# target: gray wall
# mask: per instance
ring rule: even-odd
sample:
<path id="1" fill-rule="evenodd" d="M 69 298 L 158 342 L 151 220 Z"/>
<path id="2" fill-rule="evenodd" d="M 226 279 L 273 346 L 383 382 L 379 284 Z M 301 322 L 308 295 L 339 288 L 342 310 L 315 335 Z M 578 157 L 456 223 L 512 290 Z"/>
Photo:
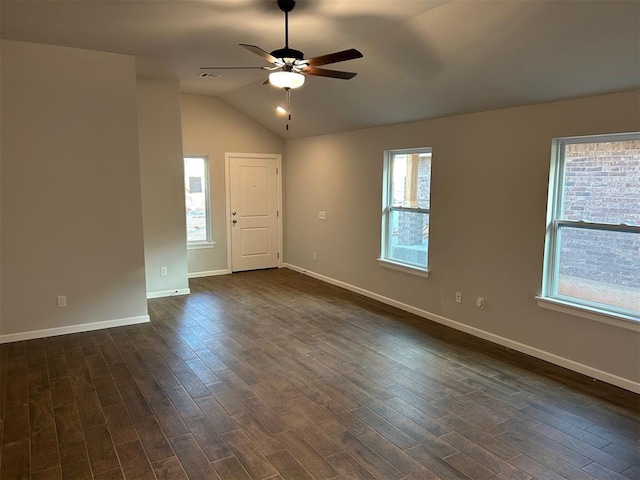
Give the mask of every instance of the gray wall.
<path id="1" fill-rule="evenodd" d="M 530 352 L 558 357 L 574 367 L 603 372 L 610 378 L 618 377 L 633 382 L 640 382 L 640 334 L 629 330 L 539 308 L 533 296 L 540 294 L 545 233 L 547 190 L 552 137 L 635 131 L 640 129 L 639 92 L 630 92 L 541 105 L 480 113 L 287 141 L 285 160 L 285 263 L 457 322 L 461 326 L 524 345 Z M 429 279 L 421 278 L 379 266 L 383 151 L 387 149 L 433 146 Z M 478 310 L 473 306 L 476 295 L 486 298 L 486 310 Z M 463 291 L 463 304 L 455 304 L 455 291 Z M 326 211 L 327 221 L 318 221 L 318 210 Z M 315 250 L 317 262 L 311 258 Z"/>
<path id="2" fill-rule="evenodd" d="M 138 150 L 135 64 L 134 57 L 67 48 L 2 40 L 1 131 L 2 178 L 2 254 L 1 261 L 2 291 L 0 336 L 98 322 L 148 318 L 145 289 L 141 198 Z M 56 295 L 67 294 L 68 308 L 56 308 Z"/>
<path id="3" fill-rule="evenodd" d="M 228 269 L 226 251 L 227 247 L 226 230 L 228 224 L 225 209 L 225 152 L 236 153 L 254 153 L 283 154 L 285 141 L 224 102 L 216 98 L 190 94 L 182 94 L 182 121 L 183 149 L 185 155 L 207 155 L 210 163 L 210 183 L 212 218 L 212 240 L 216 243 L 215 248 L 188 250 L 188 270 L 190 275 L 203 275 L 222 272 Z"/>
<path id="4" fill-rule="evenodd" d="M 138 78 L 138 122 L 141 180 L 145 265 L 147 292 L 150 297 L 187 293 L 188 289 L 183 167 L 180 99 L 179 82 L 170 80 L 157 80 Z M 159 270 L 163 266 L 167 267 L 167 276 L 161 276 Z"/>

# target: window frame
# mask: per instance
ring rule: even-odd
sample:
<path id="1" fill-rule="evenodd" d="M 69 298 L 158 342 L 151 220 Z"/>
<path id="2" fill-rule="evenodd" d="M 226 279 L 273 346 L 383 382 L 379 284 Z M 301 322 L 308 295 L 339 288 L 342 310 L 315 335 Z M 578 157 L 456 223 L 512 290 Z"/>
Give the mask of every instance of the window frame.
<path id="1" fill-rule="evenodd" d="M 635 316 L 632 311 L 564 295 L 558 293 L 560 233 L 562 227 L 592 230 L 640 234 L 640 226 L 625 224 L 615 224 L 561 219 L 564 198 L 563 183 L 565 168 L 565 146 L 571 144 L 618 142 L 629 140 L 640 140 L 640 132 L 603 134 L 583 136 L 559 137 L 552 140 L 551 159 L 548 192 L 545 244 L 541 294 L 536 299 L 540 307 L 610 324 L 640 332 L 640 317 Z"/>
<path id="2" fill-rule="evenodd" d="M 202 159 L 204 164 L 204 178 L 205 200 L 205 220 L 207 232 L 206 240 L 202 241 L 190 241 L 188 235 L 186 213 L 186 190 L 185 193 L 185 228 L 187 249 L 190 250 L 212 248 L 217 244 L 212 240 L 211 203 L 210 181 L 209 158 L 207 155 L 188 154 L 189 155 L 183 155 L 183 182 L 186 182 L 185 164 L 187 159 Z"/>
<path id="3" fill-rule="evenodd" d="M 393 189 L 392 160 L 395 155 L 402 154 L 422 154 L 429 153 L 433 159 L 433 151 L 432 147 L 417 147 L 413 148 L 386 150 L 384 153 L 383 162 L 382 216 L 381 229 L 381 240 L 380 257 L 377 259 L 380 266 L 400 271 L 427 278 L 429 277 L 429 248 L 427 247 L 426 257 L 427 263 L 426 268 L 420 265 L 409 262 L 404 262 L 391 258 L 390 223 L 390 219 L 393 212 L 407 212 L 431 215 L 430 208 L 427 209 L 418 207 L 405 207 L 393 206 Z M 431 188 L 429 188 L 429 200 L 431 196 Z M 429 217 L 429 224 L 432 222 Z"/>

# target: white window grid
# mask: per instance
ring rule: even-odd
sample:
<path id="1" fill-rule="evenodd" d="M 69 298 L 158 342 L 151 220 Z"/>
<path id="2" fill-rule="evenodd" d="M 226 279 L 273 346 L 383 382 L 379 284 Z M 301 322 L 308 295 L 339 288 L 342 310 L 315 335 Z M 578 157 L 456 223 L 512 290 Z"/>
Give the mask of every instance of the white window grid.
<path id="1" fill-rule="evenodd" d="M 567 137 L 554 139 L 552 149 L 552 167 L 550 172 L 544 268 L 542 288 L 542 297 L 554 299 L 576 305 L 621 315 L 627 318 L 634 312 L 612 306 L 573 297 L 566 296 L 558 293 L 559 265 L 559 239 L 561 228 L 566 227 L 603 231 L 619 232 L 640 234 L 640 225 L 636 225 L 624 223 L 615 224 L 598 222 L 569 220 L 560 218 L 563 210 L 563 184 L 565 164 L 564 154 L 566 145 L 572 144 L 589 143 L 618 142 L 628 140 L 640 140 L 640 133 L 629 133 L 627 134 L 613 134 L 573 137 Z"/>
<path id="2" fill-rule="evenodd" d="M 388 262 L 400 266 L 404 265 L 423 272 L 428 272 L 428 251 L 427 254 L 427 269 L 422 265 L 416 264 L 406 261 L 400 262 L 392 258 L 391 251 L 391 245 L 392 227 L 390 219 L 393 212 L 407 212 L 430 215 L 430 208 L 393 206 L 393 191 L 392 184 L 393 180 L 392 169 L 393 156 L 397 155 L 408 154 L 432 154 L 432 147 L 421 147 L 419 148 L 399 149 L 386 151 L 384 159 L 384 175 L 385 181 L 383 187 L 383 195 L 382 230 L 383 234 L 381 240 L 381 261 Z"/>
<path id="3" fill-rule="evenodd" d="M 209 179 L 210 176 L 209 171 L 209 159 L 207 155 L 199 155 L 192 154 L 183 156 L 183 166 L 186 159 L 203 159 L 204 165 L 204 185 L 203 185 L 206 196 L 205 204 L 206 220 L 206 229 L 207 233 L 205 241 L 199 240 L 196 241 L 187 239 L 187 245 L 190 249 L 209 248 L 216 244 L 212 240 L 211 202 L 210 182 Z"/>

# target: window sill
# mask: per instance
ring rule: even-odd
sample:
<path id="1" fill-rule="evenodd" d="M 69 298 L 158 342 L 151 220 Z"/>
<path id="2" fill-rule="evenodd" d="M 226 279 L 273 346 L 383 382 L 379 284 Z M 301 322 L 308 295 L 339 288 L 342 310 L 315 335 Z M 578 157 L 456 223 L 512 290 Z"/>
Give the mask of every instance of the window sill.
<path id="1" fill-rule="evenodd" d="M 421 268 L 399 263 L 384 259 L 378 258 L 378 262 L 380 266 L 407 273 L 425 278 L 429 278 L 429 271 Z"/>
<path id="2" fill-rule="evenodd" d="M 213 242 L 208 242 L 188 243 L 187 246 L 187 250 L 208 249 L 213 248 L 216 244 L 216 242 L 212 241 Z"/>
<path id="3" fill-rule="evenodd" d="M 546 297 L 535 296 L 539 307 L 583 318 L 635 331 L 640 333 L 640 319 L 630 316 L 609 312 L 595 308 L 588 307 L 570 302 Z"/>

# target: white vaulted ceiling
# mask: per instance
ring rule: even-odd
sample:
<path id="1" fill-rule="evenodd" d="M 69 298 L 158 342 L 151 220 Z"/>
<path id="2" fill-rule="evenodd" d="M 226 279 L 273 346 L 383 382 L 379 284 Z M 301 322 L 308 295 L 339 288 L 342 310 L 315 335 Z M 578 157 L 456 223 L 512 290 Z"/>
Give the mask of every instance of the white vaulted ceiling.
<path id="1" fill-rule="evenodd" d="M 349 81 L 309 76 L 305 85 L 292 95 L 294 117 L 289 132 L 285 132 L 283 119 L 275 114 L 274 107 L 283 101 L 283 92 L 263 83 L 267 73 L 259 70 L 237 71 L 223 70 L 219 79 L 199 79 L 200 65 L 264 65 L 263 60 L 238 46 L 239 42 L 257 45 L 268 51 L 283 47 L 284 16 L 273 0 L 145 0 L 74 0 L 70 1 L 0 0 L 1 38 L 135 55 L 139 76 L 178 79 L 183 92 L 217 96 L 282 137 L 299 137 L 367 127 L 640 88 L 640 1 L 484 0 L 299 0 L 290 17 L 289 44 L 310 57 L 354 47 L 364 53 L 364 58 L 326 67 L 359 73 Z"/>

